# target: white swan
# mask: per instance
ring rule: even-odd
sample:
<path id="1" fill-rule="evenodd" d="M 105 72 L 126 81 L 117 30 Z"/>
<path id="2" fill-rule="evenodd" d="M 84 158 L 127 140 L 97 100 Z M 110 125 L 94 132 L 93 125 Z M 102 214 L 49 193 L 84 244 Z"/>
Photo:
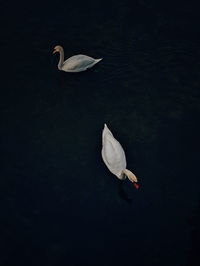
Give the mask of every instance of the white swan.
<path id="1" fill-rule="evenodd" d="M 118 179 L 122 180 L 126 179 L 126 177 L 134 184 L 135 188 L 139 188 L 138 184 L 136 184 L 137 180 L 136 176 L 130 171 L 131 170 L 126 169 L 126 159 L 124 151 L 120 143 L 116 140 L 111 132 L 108 128 L 106 124 L 104 124 L 104 127 L 102 135 L 102 146 L 103 144 L 102 151 L 102 157 L 104 162 L 108 168 Z"/>
<path id="2" fill-rule="evenodd" d="M 54 47 L 54 49 L 53 54 L 57 52 L 60 54 L 60 57 L 58 65 L 58 69 L 67 72 L 79 72 L 84 71 L 98 63 L 98 62 L 102 60 L 102 58 L 98 59 L 95 59 L 91 57 L 84 55 L 76 55 L 69 58 L 65 61 L 64 60 L 64 49 L 62 48 L 63 47 L 58 45 Z"/>

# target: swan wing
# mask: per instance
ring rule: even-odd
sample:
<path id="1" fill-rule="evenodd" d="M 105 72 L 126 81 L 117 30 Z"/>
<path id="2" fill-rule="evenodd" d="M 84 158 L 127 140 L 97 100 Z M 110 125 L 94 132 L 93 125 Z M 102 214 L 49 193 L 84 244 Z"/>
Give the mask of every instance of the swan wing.
<path id="1" fill-rule="evenodd" d="M 72 72 L 77 72 L 86 70 L 86 69 L 91 67 L 99 61 L 98 59 L 95 59 L 91 57 L 84 55 L 75 55 L 69 58 L 63 63 L 62 70 Z"/>
<path id="2" fill-rule="evenodd" d="M 123 171 L 126 167 L 126 159 L 124 151 L 121 145 L 114 137 L 111 132 L 108 128 L 104 128 L 103 135 L 103 140 L 102 157 L 106 165 L 111 172 L 119 177 L 121 175 L 122 169 Z"/>

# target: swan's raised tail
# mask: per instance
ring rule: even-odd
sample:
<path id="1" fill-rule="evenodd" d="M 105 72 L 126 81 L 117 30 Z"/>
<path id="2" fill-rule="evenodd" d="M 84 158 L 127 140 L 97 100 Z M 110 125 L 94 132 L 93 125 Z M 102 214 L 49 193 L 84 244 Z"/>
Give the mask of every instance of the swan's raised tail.
<path id="1" fill-rule="evenodd" d="M 88 66 L 87 66 L 85 70 L 88 68 L 91 68 L 92 67 L 102 60 L 104 58 L 99 58 L 101 59 L 93 59 L 94 61 Z"/>
<path id="2" fill-rule="evenodd" d="M 99 58 L 101 59 L 95 59 L 95 64 L 101 61 L 103 58 Z"/>

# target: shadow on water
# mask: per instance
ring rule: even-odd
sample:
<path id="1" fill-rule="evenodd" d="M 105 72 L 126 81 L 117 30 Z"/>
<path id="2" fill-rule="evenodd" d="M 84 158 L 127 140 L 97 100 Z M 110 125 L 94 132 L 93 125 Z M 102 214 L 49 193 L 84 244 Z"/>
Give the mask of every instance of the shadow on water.
<path id="1" fill-rule="evenodd" d="M 132 198 L 130 198 L 124 187 L 124 181 L 120 181 L 119 179 L 118 186 L 118 193 L 120 198 L 130 204 L 132 203 Z"/>

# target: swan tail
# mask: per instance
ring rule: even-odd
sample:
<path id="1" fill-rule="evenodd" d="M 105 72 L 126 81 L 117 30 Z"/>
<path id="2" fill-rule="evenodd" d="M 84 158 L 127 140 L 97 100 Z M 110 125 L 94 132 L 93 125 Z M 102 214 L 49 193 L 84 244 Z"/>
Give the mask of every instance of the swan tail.
<path id="1" fill-rule="evenodd" d="M 95 59 L 95 64 L 101 61 L 103 58 L 99 58 L 101 59 Z"/>
<path id="2" fill-rule="evenodd" d="M 91 64 L 88 66 L 87 66 L 85 70 L 92 67 L 102 60 L 104 58 L 99 58 L 101 59 L 93 59 L 95 60 L 91 63 L 93 64 Z"/>

